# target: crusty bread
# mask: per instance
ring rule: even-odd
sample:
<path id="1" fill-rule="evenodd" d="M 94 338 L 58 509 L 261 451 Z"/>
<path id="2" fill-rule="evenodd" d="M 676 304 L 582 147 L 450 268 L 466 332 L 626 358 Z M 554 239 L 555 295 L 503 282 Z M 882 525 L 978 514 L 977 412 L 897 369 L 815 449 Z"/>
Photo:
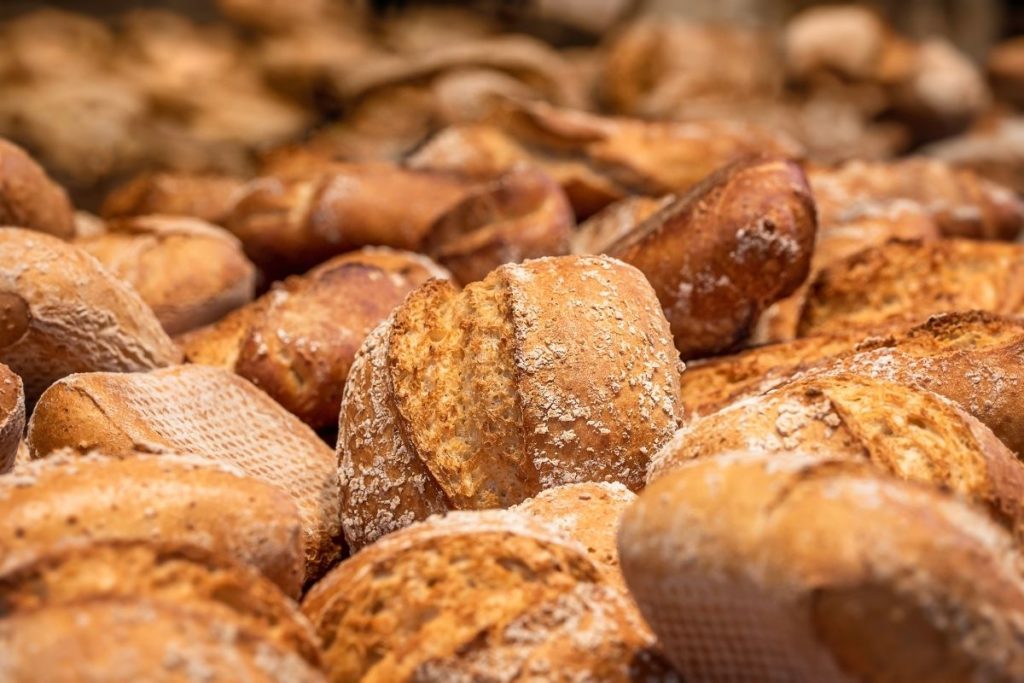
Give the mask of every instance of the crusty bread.
<path id="1" fill-rule="evenodd" d="M 14 466 L 16 455 L 23 439 L 26 419 L 24 390 L 22 380 L 6 366 L 0 363 L 0 473 L 8 472 Z"/>
<path id="2" fill-rule="evenodd" d="M 792 293 L 807 277 L 816 229 L 814 202 L 801 169 L 795 162 L 777 159 L 752 159 L 731 165 L 711 175 L 689 193 L 669 203 L 605 250 L 607 254 L 639 268 L 650 280 L 668 319 L 683 360 L 728 350 L 746 338 L 763 310 L 776 300 Z"/>
<path id="3" fill-rule="evenodd" d="M 935 242 L 895 241 L 863 251 L 841 260 L 822 270 L 810 286 L 797 329 L 799 336 L 839 333 L 849 333 L 854 330 L 875 330 L 922 321 L 937 313 L 956 311 L 979 310 L 1008 315 L 1024 313 L 1024 245 L 946 239 Z"/>
<path id="4" fill-rule="evenodd" d="M 466 511 L 433 518 L 393 533 L 361 551 L 334 569 L 308 592 L 302 606 L 324 644 L 323 657 L 331 681 L 408 682 L 415 670 L 430 659 L 455 655 L 489 627 L 503 625 L 539 602 L 571 591 L 577 584 L 598 582 L 599 573 L 582 548 L 522 514 L 509 511 Z"/>
<path id="5" fill-rule="evenodd" d="M 70 238 L 74 233 L 73 207 L 67 195 L 25 151 L 4 139 L 0 139 L 0 226 L 20 227 L 47 233 L 62 238 Z"/>
<path id="6" fill-rule="evenodd" d="M 299 595 L 304 573 L 302 525 L 297 507 L 284 491 L 243 474 L 240 469 L 190 456 L 161 455 L 157 457 L 139 454 L 122 460 L 94 454 L 80 456 L 61 451 L 42 460 L 19 465 L 14 473 L 0 477 L 0 556 L 6 564 L 48 553 L 59 543 L 77 540 L 132 539 L 158 540 L 196 545 L 255 567 L 291 596 Z"/>
<path id="7" fill-rule="evenodd" d="M 426 515 L 450 509 L 508 507 L 555 485 L 578 481 L 618 481 L 635 490 L 641 487 L 648 459 L 671 434 L 680 418 L 676 409 L 680 366 L 665 321 L 649 284 L 636 269 L 606 257 L 571 256 L 536 260 L 501 267 L 459 293 L 449 282 L 433 281 L 416 290 L 364 343 L 349 375 L 339 421 L 338 455 L 341 467 L 343 520 L 347 540 L 355 548 Z"/>
<path id="8" fill-rule="evenodd" d="M 619 534 L 619 547 L 625 579 L 669 658 L 685 678 L 707 682 L 784 680 L 805 683 L 824 681 L 915 683 L 921 681 L 1015 681 L 1024 678 L 1024 593 L 1018 554 L 1012 538 L 974 509 L 935 490 L 891 479 L 866 465 L 792 454 L 740 454 L 697 460 L 652 483 L 625 514 Z"/>
<path id="9" fill-rule="evenodd" d="M 168 334 L 174 335 L 215 321 L 252 299 L 256 280 L 255 266 L 245 257 L 239 241 L 223 229 L 196 219 L 164 216 L 145 216 L 107 222 L 107 231 L 101 235 L 76 239 L 74 243 L 95 257 L 112 273 L 132 286 L 150 307 Z"/>
<path id="10" fill-rule="evenodd" d="M 493 269 L 505 263 L 517 263 L 530 258 L 568 254 L 570 237 L 574 222 L 572 209 L 560 187 L 544 171 L 528 168 L 518 168 L 471 192 L 455 206 L 440 216 L 430 229 L 424 240 L 424 250 L 453 274 L 456 280 L 463 284 L 481 280 Z"/>
<path id="11" fill-rule="evenodd" d="M 72 683 L 197 683 L 229 683 L 240 681 L 251 683 L 324 683 L 323 675 L 298 655 L 280 647 L 260 632 L 191 615 L 171 606 L 139 600 L 97 600 L 21 613 L 0 621 L 0 658 L 4 663 L 4 683 L 36 683 L 40 681 L 56 681 Z"/>
<path id="12" fill-rule="evenodd" d="M 187 453 L 215 462 L 226 462 L 291 494 L 303 518 L 308 575 L 312 579 L 339 555 L 340 529 L 337 473 L 332 451 L 304 424 L 247 381 L 224 369 L 186 364 L 148 373 L 90 373 L 71 376 L 53 385 L 39 401 L 29 423 L 28 442 L 34 458 L 64 447 L 83 452 L 97 448 L 116 456 L 130 457 L 137 451 Z"/>
<path id="13" fill-rule="evenodd" d="M 1017 536 L 1024 537 L 1024 465 L 987 427 L 951 401 L 920 388 L 853 374 L 839 373 L 796 380 L 763 395 L 741 400 L 680 430 L 651 463 L 650 482 L 690 460 L 745 450 L 781 455 L 793 451 L 867 461 L 901 478 L 925 483 L 957 492 L 982 504 Z"/>
<path id="14" fill-rule="evenodd" d="M 142 174 L 114 189 L 104 200 L 100 214 L 105 218 L 114 218 L 153 215 L 186 216 L 220 225 L 224 223 L 245 184 L 243 180 L 229 176 L 215 175 L 195 175 L 167 172 Z"/>
<path id="15" fill-rule="evenodd" d="M 51 236 L 26 230 L 2 229 L 0 235 L 0 359 L 24 380 L 26 399 L 31 405 L 52 382 L 74 372 L 146 370 L 172 364 L 180 360 L 180 353 L 138 294 L 104 269 L 88 253 Z"/>
<path id="16" fill-rule="evenodd" d="M 254 569 L 199 547 L 164 541 L 110 539 L 73 543 L 57 544 L 22 562 L 5 565 L 0 572 L 0 616 L 6 618 L 19 613 L 101 599 L 141 599 L 174 607 L 182 611 L 217 623 L 236 624 L 258 633 L 285 649 L 293 650 L 316 667 L 320 660 L 316 639 L 310 624 L 280 589 Z"/>
<path id="17" fill-rule="evenodd" d="M 333 258 L 301 276 L 290 277 L 255 302 L 232 313 L 218 323 L 178 338 L 187 361 L 227 368 L 243 376 L 314 428 L 336 426 L 342 394 L 354 357 L 365 337 L 415 288 L 431 278 L 449 278 L 448 272 L 423 256 L 407 252 L 368 247 Z"/>
<path id="18" fill-rule="evenodd" d="M 632 230 L 646 219 L 673 201 L 674 197 L 670 195 L 658 198 L 637 195 L 627 197 L 609 205 L 579 224 L 571 240 L 571 252 L 575 254 L 602 254 L 613 244 Z"/>

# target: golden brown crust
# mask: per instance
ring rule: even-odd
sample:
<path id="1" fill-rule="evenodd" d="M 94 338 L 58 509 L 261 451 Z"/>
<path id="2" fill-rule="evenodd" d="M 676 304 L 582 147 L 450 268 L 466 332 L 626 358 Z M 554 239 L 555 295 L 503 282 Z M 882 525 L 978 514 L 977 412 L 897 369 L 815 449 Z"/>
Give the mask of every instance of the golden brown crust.
<path id="1" fill-rule="evenodd" d="M 245 184 L 241 179 L 220 175 L 193 175 L 181 173 L 146 173 L 138 176 L 111 191 L 104 200 L 100 214 L 105 218 L 113 218 L 152 215 L 186 216 L 216 224 L 224 223 Z"/>
<path id="2" fill-rule="evenodd" d="M 0 478 L 0 546 L 5 563 L 13 563 L 49 552 L 63 542 L 129 539 L 154 540 L 195 545 L 253 566 L 293 597 L 300 593 L 304 572 L 302 524 L 298 509 L 285 491 L 243 474 L 239 469 L 191 456 L 139 454 L 121 459 L 93 454 L 83 456 L 62 451 L 35 462 L 20 464 L 15 472 Z"/>
<path id="3" fill-rule="evenodd" d="M 24 390 L 21 378 L 13 372 L 7 366 L 0 363 L 0 474 L 10 471 L 14 466 L 17 453 L 23 439 L 26 419 Z"/>
<path id="4" fill-rule="evenodd" d="M 20 227 L 43 232 L 62 238 L 71 238 L 74 233 L 74 221 L 73 208 L 65 191 L 51 179 L 37 163 L 19 147 L 0 138 L 0 226 Z"/>
<path id="5" fill-rule="evenodd" d="M 1024 677 L 1024 584 L 1012 538 L 972 508 L 933 489 L 890 479 L 873 468 L 793 453 L 761 455 L 741 453 L 694 461 L 650 485 L 625 515 L 618 539 L 625 579 L 671 661 L 684 676 L 710 680 L 766 680 L 775 675 L 802 681 L 1011 681 Z"/>
<path id="6" fill-rule="evenodd" d="M 27 403 L 33 403 L 51 383 L 71 373 L 97 371 L 140 371 L 169 365 L 180 360 L 180 353 L 138 294 L 104 269 L 84 251 L 50 236 L 28 230 L 4 229 L 0 231 L 0 316 L 4 322 L 0 334 L 0 360 L 23 378 Z"/>
<path id="7" fill-rule="evenodd" d="M 608 254 L 640 269 L 652 283 L 672 328 L 676 345 L 684 360 L 727 350 L 746 338 L 762 311 L 776 300 L 793 292 L 808 274 L 816 229 L 814 202 L 802 171 L 795 162 L 776 159 L 745 160 L 714 173 L 689 193 L 661 209 L 607 249 Z"/>
<path id="8" fill-rule="evenodd" d="M 531 258 L 568 254 L 570 236 L 574 223 L 572 208 L 559 186 L 543 171 L 527 168 L 516 168 L 486 185 L 473 191 L 457 204 L 439 217 L 425 237 L 423 245 L 425 251 L 452 273 L 457 281 L 463 284 L 481 280 L 495 268 L 505 263 L 518 263 Z"/>
<path id="9" fill-rule="evenodd" d="M 610 204 L 578 225 L 577 229 L 572 238 L 571 252 L 575 254 L 603 254 L 610 246 L 623 237 L 649 217 L 675 200 L 671 194 L 660 198 L 654 198 L 642 196 L 631 196 Z"/>
<path id="10" fill-rule="evenodd" d="M 223 369 L 185 364 L 149 373 L 93 373 L 74 375 L 53 385 L 41 398 L 30 421 L 27 441 L 35 458 L 64 447 L 83 453 L 95 447 L 124 458 L 139 450 L 151 452 L 183 452 L 217 462 L 230 462 L 249 474 L 281 488 L 294 498 L 304 521 L 308 578 L 313 578 L 338 557 L 341 533 L 338 506 L 338 484 L 333 454 L 314 432 L 249 382 Z"/>

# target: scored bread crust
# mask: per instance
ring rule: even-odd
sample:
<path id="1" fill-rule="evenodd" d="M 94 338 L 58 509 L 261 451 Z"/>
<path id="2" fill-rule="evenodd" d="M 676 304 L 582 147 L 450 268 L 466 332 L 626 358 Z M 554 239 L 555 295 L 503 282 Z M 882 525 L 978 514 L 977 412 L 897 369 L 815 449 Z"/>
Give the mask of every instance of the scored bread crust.
<path id="1" fill-rule="evenodd" d="M 14 466 L 17 453 L 23 439 L 26 419 L 24 390 L 21 378 L 13 372 L 7 366 L 0 363 L 0 474 L 10 471 Z"/>
<path id="2" fill-rule="evenodd" d="M 760 396 L 745 399 L 683 427 L 652 461 L 649 482 L 688 461 L 742 450 L 779 455 L 794 451 L 869 462 L 898 477 L 952 490 L 985 506 L 993 516 L 1018 536 L 1024 535 L 1024 465 L 985 426 L 954 403 L 921 388 L 858 375 L 839 373 L 799 379 Z"/>
<path id="3" fill-rule="evenodd" d="M 257 568 L 291 597 L 300 594 L 304 575 L 302 522 L 298 509 L 286 493 L 225 464 L 191 456 L 166 454 L 158 456 L 137 455 L 122 460 L 96 454 L 80 455 L 60 451 L 38 461 L 20 464 L 14 473 L 0 477 L 0 550 L 5 565 L 52 551 L 58 544 L 75 540 L 142 539 L 197 545 Z"/>
<path id="4" fill-rule="evenodd" d="M 571 590 L 580 583 L 598 583 L 600 575 L 583 548 L 524 514 L 508 511 L 464 511 L 431 518 L 391 534 L 360 551 L 333 570 L 310 590 L 301 606 L 321 637 L 325 665 L 331 680 L 407 681 L 418 666 L 429 659 L 454 655 L 489 626 L 506 622 L 539 602 Z"/>
<path id="5" fill-rule="evenodd" d="M 72 205 L 65 190 L 51 179 L 42 168 L 21 148 L 0 138 L 0 226 L 19 227 L 51 234 L 60 238 L 71 238 L 74 233 L 74 215 Z"/>
<path id="6" fill-rule="evenodd" d="M 100 539 L 56 544 L 23 561 L 5 565 L 0 571 L 0 614 L 5 618 L 25 612 L 99 599 L 141 599 L 170 606 L 192 615 L 220 623 L 236 623 L 262 635 L 283 648 L 293 650 L 314 666 L 319 666 L 320 659 L 316 638 L 308 621 L 279 588 L 255 569 L 241 564 L 224 555 L 196 546 L 161 540 Z"/>
<path id="7" fill-rule="evenodd" d="M 174 335 L 213 322 L 252 299 L 256 281 L 255 267 L 245 256 L 239 241 L 223 229 L 196 219 L 164 216 L 144 216 L 108 221 L 106 233 L 75 240 L 75 244 L 96 257 L 106 269 L 132 286 L 150 307 L 168 334 Z"/>
<path id="8" fill-rule="evenodd" d="M 338 557 L 341 534 L 336 466 L 332 452 L 309 428 L 249 382 L 223 369 L 187 364 L 147 373 L 92 373 L 70 376 L 51 387 L 41 398 L 29 423 L 28 442 L 34 458 L 64 447 L 83 453 L 97 447 L 114 456 L 131 457 L 136 452 L 180 452 L 234 465 L 248 474 L 284 490 L 294 499 L 303 519 L 309 579 L 317 575 Z"/>
<path id="9" fill-rule="evenodd" d="M 1010 536 L 974 509 L 934 489 L 892 479 L 862 463 L 831 460 L 794 453 L 782 455 L 737 453 L 691 462 L 653 483 L 625 514 L 618 538 L 625 579 L 669 658 L 684 677 L 703 681 L 770 680 L 775 677 L 806 683 L 821 681 L 1013 681 L 1024 675 L 1024 593 L 1019 557 Z"/>
<path id="10" fill-rule="evenodd" d="M 575 257 L 541 259 L 501 267 L 459 293 L 448 283 L 433 280 L 414 292 L 368 339 L 353 366 L 340 414 L 338 452 L 341 470 L 343 521 L 348 542 L 356 548 L 427 514 L 450 509 L 507 507 L 552 486 L 575 481 L 618 481 L 635 490 L 642 485 L 646 463 L 679 422 L 676 406 L 680 368 L 665 321 L 649 286 L 638 271 L 606 257 Z"/>
<path id="11" fill-rule="evenodd" d="M 181 354 L 138 294 L 104 269 L 86 252 L 48 235 L 25 230 L 0 229 L 0 316 L 5 320 L 0 335 L 0 359 L 23 379 L 27 403 L 32 404 L 52 382 L 75 372 L 106 371 L 126 372 L 153 369 L 178 362 Z"/>
<path id="12" fill-rule="evenodd" d="M 106 196 L 101 207 L 101 214 L 104 219 L 154 215 L 187 216 L 219 225 L 224 223 L 245 184 L 243 180 L 229 176 L 211 175 L 199 175 L 163 172 L 142 174 L 117 187 Z"/>

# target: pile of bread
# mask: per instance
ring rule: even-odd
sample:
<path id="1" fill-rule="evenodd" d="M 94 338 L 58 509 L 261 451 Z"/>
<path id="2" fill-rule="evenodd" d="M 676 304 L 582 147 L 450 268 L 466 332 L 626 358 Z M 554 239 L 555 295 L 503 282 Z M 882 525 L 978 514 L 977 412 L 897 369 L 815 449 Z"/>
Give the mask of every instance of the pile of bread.
<path id="1" fill-rule="evenodd" d="M 77 210 L 65 189 L 22 147 L 0 139 L 0 667 L 0 682 L 529 682 L 766 681 L 896 683 L 1024 680 L 1024 248 L 1024 204 L 1015 191 L 954 162 L 921 156 L 826 163 L 789 134 L 730 116 L 671 121 L 598 114 L 522 93 L 489 92 L 486 123 L 449 122 L 409 149 L 384 109 L 366 116 L 382 137 L 333 130 L 332 140 L 393 141 L 388 155 L 348 154 L 319 140 L 277 149 L 253 177 L 165 172 L 140 174 L 108 193 L 97 215 Z M 898 56 L 921 68 L 927 48 L 883 32 L 882 51 L 852 65 L 809 35 L 849 31 L 849 9 L 812 30 L 791 24 L 803 74 L 847 69 L 846 82 L 867 81 L 937 125 L 957 118 L 907 94 L 934 74 L 892 76 Z M 646 91 L 613 95 L 632 114 L 649 116 L 697 86 L 666 59 L 627 58 L 641 33 L 622 33 L 617 70 L 656 64 L 665 72 L 617 79 Z M 421 91 L 446 69 L 430 67 L 410 78 Z M 66 35 L 35 56 L 66 59 Z M 268 18 L 241 0 L 225 4 L 254 21 Z M 304 3 L 273 3 L 264 7 L 291 17 Z M 542 91 L 547 85 L 524 67 L 511 69 Z M 696 45 L 669 36 L 657 45 Z"/>

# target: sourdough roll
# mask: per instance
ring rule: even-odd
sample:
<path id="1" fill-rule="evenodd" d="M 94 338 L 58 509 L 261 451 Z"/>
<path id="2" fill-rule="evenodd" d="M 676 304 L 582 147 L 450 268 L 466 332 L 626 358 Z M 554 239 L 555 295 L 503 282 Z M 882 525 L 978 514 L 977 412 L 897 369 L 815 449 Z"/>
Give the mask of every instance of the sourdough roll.
<path id="1" fill-rule="evenodd" d="M 356 548 L 417 519 L 450 509 L 508 507 L 555 485 L 581 481 L 618 481 L 635 490 L 641 487 L 649 458 L 672 434 L 680 418 L 677 405 L 680 365 L 666 323 L 649 284 L 637 270 L 607 257 L 574 256 L 540 259 L 502 267 L 460 292 L 447 282 L 433 280 L 415 291 L 368 337 L 352 366 L 340 412 L 338 448 L 342 485 L 342 517 L 347 541 Z"/>
<path id="2" fill-rule="evenodd" d="M 152 310 L 168 334 L 173 335 L 214 322 L 252 299 L 256 281 L 256 269 L 245 256 L 240 242 L 223 229 L 196 219 L 164 216 L 145 216 L 108 222 L 104 234 L 76 239 L 74 243 L 95 257 L 110 272 L 133 287 Z"/>
<path id="3" fill-rule="evenodd" d="M 0 359 L 24 380 L 26 399 L 31 405 L 52 382 L 75 372 L 107 371 L 126 372 L 152 369 L 179 362 L 180 353 L 151 311 L 135 291 L 107 271 L 89 254 L 56 238 L 27 230 L 3 229 L 0 233 Z"/>
<path id="4" fill-rule="evenodd" d="M 1024 535 L 1024 464 L 985 426 L 951 401 L 920 388 L 852 374 L 807 377 L 784 385 L 764 395 L 741 400 L 680 430 L 652 461 L 650 481 L 690 460 L 711 457 L 739 449 L 779 455 L 794 451 L 870 462 L 897 477 L 929 484 L 959 493 L 987 507 L 993 516 L 1019 536 Z"/>
<path id="5" fill-rule="evenodd" d="M 290 494 L 303 518 L 308 575 L 312 579 L 339 555 L 340 532 L 337 472 L 333 454 L 315 433 L 252 384 L 224 369 L 185 364 L 149 373 L 88 373 L 71 376 L 52 386 L 38 402 L 28 427 L 28 441 L 33 457 L 43 457 L 56 449 L 67 448 L 83 453 L 96 448 L 115 456 L 132 457 L 135 452 L 182 452 L 216 463 L 227 463 Z"/>
<path id="6" fill-rule="evenodd" d="M 64 451 L 38 461 L 20 464 L 15 472 L 0 478 L 0 556 L 5 564 L 29 560 L 53 550 L 60 543 L 76 541 L 132 540 L 136 539 L 195 545 L 253 566 L 291 596 L 299 595 L 304 575 L 302 523 L 298 508 L 284 491 L 246 475 L 239 468 L 190 456 L 137 454 L 124 460 L 96 454 L 81 456 Z"/>
<path id="7" fill-rule="evenodd" d="M 624 516 L 619 535 L 620 556 L 626 581 L 670 660 L 687 680 L 822 682 L 1018 681 L 1024 678 L 1024 583 L 1013 538 L 975 509 L 936 490 L 892 479 L 862 464 L 793 454 L 732 454 L 690 462 L 650 485 Z"/>
<path id="8" fill-rule="evenodd" d="M 815 205 L 802 170 L 795 162 L 778 159 L 751 159 L 733 164 L 714 173 L 689 192 L 653 214 L 606 250 L 607 254 L 639 268 L 650 281 L 670 323 L 676 346 L 685 360 L 731 349 L 747 337 L 763 310 L 773 302 L 794 292 L 808 274 L 816 229 Z"/>
<path id="9" fill-rule="evenodd" d="M 345 383 L 356 354 L 364 339 L 414 289 L 431 278 L 448 279 L 451 274 L 423 255 L 383 248 L 367 247 L 329 260 L 301 276 L 293 276 L 274 286 L 270 292 L 210 326 L 191 332 L 178 339 L 187 361 L 230 369 L 267 392 L 271 397 L 315 429 L 337 425 L 339 408 Z"/>
<path id="10" fill-rule="evenodd" d="M 26 419 L 24 390 L 22 380 L 5 365 L 0 364 L 0 473 L 9 472 L 14 465 L 17 453 L 22 443 Z"/>
<path id="11" fill-rule="evenodd" d="M 65 190 L 49 177 L 40 165 L 19 147 L 0 138 L 0 226 L 19 227 L 46 233 L 62 238 L 68 238 L 74 235 L 74 210 Z"/>
<path id="12" fill-rule="evenodd" d="M 220 225 L 224 223 L 245 184 L 243 180 L 229 176 L 213 175 L 199 175 L 163 172 L 142 174 L 117 187 L 106 196 L 101 208 L 101 215 L 106 219 L 153 215 L 184 216 Z"/>

